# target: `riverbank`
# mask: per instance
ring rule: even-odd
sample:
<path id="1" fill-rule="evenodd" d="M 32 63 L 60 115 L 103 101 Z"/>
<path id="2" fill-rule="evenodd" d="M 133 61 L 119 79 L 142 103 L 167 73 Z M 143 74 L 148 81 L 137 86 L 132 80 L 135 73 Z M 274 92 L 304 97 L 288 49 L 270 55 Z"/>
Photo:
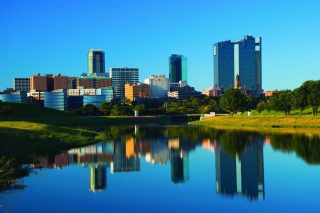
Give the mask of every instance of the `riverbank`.
<path id="1" fill-rule="evenodd" d="M 304 115 L 305 116 L 292 115 L 294 116 L 276 115 L 265 115 L 243 116 L 239 115 L 233 116 L 217 116 L 213 117 L 205 118 L 200 121 L 191 122 L 188 124 L 197 125 L 201 125 L 210 126 L 216 128 L 236 128 L 262 130 L 276 131 L 280 131 L 284 130 L 287 132 L 301 132 L 305 131 L 312 132 L 320 132 L 320 116 Z"/>

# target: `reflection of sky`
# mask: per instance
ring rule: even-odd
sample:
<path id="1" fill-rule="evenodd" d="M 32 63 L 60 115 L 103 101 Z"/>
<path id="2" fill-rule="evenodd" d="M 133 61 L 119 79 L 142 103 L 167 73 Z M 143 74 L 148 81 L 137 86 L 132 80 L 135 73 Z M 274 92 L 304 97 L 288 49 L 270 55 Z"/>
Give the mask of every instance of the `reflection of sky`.
<path id="1" fill-rule="evenodd" d="M 140 171 L 131 173 L 117 173 L 111 174 L 108 167 L 107 172 L 107 189 L 98 193 L 89 192 L 89 170 L 79 165 L 71 165 L 60 170 L 56 169 L 42 170 L 36 174 L 31 174 L 29 178 L 25 178 L 24 183 L 28 186 L 18 194 L 7 197 L 1 196 L 1 199 L 12 205 L 11 212 L 91 212 L 95 211 L 112 212 L 186 212 L 194 211 L 205 212 L 213 211 L 236 212 L 319 212 L 320 206 L 318 193 L 320 189 L 318 182 L 320 178 L 319 166 L 308 166 L 301 158 L 297 158 L 293 152 L 288 154 L 278 151 L 274 151 L 271 146 L 264 146 L 265 200 L 252 203 L 248 202 L 246 198 L 236 196 L 232 199 L 219 196 L 216 192 L 215 183 L 215 154 L 203 148 L 199 145 L 196 150 L 189 153 L 189 180 L 183 184 L 175 185 L 170 181 L 170 163 L 163 165 L 157 164 L 153 165 L 141 159 Z"/>

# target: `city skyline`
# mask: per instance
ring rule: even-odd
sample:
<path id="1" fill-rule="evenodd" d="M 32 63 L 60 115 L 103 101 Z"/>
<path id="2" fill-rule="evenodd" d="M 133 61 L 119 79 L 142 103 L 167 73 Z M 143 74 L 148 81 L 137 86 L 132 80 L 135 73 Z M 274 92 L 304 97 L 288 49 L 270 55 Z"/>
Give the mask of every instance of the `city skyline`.
<path id="1" fill-rule="evenodd" d="M 83 73 L 87 73 L 87 51 L 91 49 L 100 49 L 104 51 L 106 56 L 105 65 L 107 69 L 111 67 L 139 67 L 140 82 L 152 75 L 164 74 L 169 77 L 168 55 L 175 53 L 181 54 L 188 58 L 188 84 L 194 87 L 199 91 L 213 86 L 213 45 L 220 41 L 229 40 L 233 41 L 249 34 L 263 38 L 262 71 L 263 87 L 264 91 L 278 89 L 294 89 L 300 86 L 305 80 L 319 80 L 319 54 L 317 50 L 320 46 L 316 41 L 320 34 L 318 30 L 320 26 L 318 8 L 320 8 L 320 2 L 316 0 L 309 0 L 308 4 L 295 1 L 262 1 L 256 2 L 249 0 L 239 3 L 233 0 L 221 1 L 202 1 L 198 2 L 188 1 L 149 1 L 143 0 L 133 3 L 124 0 L 116 1 L 102 1 L 96 4 L 83 1 L 79 1 L 76 8 L 73 2 L 64 1 L 46 2 L 35 0 L 28 2 L 18 0 L 3 3 L 0 9 L 1 27 L 0 31 L 2 36 L 0 43 L 3 48 L 0 54 L 0 69 L 3 76 L 0 80 L 0 90 L 13 87 L 12 82 L 14 78 L 27 78 L 38 72 L 42 74 L 59 73 L 69 76 L 79 76 Z"/>

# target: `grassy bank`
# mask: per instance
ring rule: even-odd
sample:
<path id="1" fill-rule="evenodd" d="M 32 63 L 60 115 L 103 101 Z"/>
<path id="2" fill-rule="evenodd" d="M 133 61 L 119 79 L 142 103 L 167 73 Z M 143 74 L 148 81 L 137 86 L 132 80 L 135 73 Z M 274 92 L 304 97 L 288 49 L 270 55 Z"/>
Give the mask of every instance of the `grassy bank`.
<path id="1" fill-rule="evenodd" d="M 280 131 L 284 129 L 288 132 L 305 131 L 320 132 L 320 116 L 312 116 L 310 110 L 306 110 L 301 117 L 298 111 L 294 111 L 288 116 L 283 115 L 283 113 L 273 111 L 269 112 L 265 111 L 259 115 L 256 111 L 252 111 L 252 115 L 247 117 L 247 114 L 241 115 L 240 114 L 233 116 L 225 115 L 227 116 L 218 116 L 206 118 L 200 121 L 190 122 L 190 124 L 199 125 L 203 125 L 212 126 L 218 128 L 235 128 L 260 129 L 267 129 L 271 130 Z"/>
<path id="2" fill-rule="evenodd" d="M 4 103 L 4 105 L 9 105 L 12 109 L 12 113 L 6 117 L 3 115 L 0 116 L 0 127 L 8 127 L 13 128 L 18 127 L 22 125 L 26 127 L 23 128 L 28 128 L 27 125 L 22 124 L 25 122 L 31 122 L 29 129 L 35 129 L 37 125 L 35 123 L 39 125 L 43 124 L 47 125 L 63 127 L 76 128 L 81 128 L 89 130 L 96 130 L 105 126 L 118 125 L 150 124 L 155 123 L 168 123 L 168 118 L 161 116 L 141 116 L 137 117 L 129 116 L 116 116 L 118 117 L 110 116 L 105 117 L 103 116 L 81 116 L 71 113 L 67 112 L 59 111 L 52 109 L 30 104 L 16 103 Z"/>

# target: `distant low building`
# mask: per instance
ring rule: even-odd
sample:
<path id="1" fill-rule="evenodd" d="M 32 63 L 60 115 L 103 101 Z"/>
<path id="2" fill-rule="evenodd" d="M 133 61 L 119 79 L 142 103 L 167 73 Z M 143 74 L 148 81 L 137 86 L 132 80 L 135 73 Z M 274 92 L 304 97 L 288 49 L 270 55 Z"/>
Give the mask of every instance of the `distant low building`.
<path id="1" fill-rule="evenodd" d="M 27 101 L 27 93 L 23 91 L 14 91 L 16 92 L 4 93 L 0 94 L 0 100 L 3 102 L 11 102 L 22 103 L 26 103 Z"/>
<path id="2" fill-rule="evenodd" d="M 194 98 L 200 97 L 202 96 L 201 92 L 197 92 L 194 88 L 195 87 L 186 86 L 182 86 L 184 87 L 177 87 L 171 88 L 171 91 L 167 93 L 168 98 L 175 98 L 179 100 L 189 99 L 191 97 L 196 97 Z"/>
<path id="3" fill-rule="evenodd" d="M 68 103 L 67 90 L 63 89 L 58 89 L 60 90 L 55 90 L 51 92 L 44 92 L 44 107 L 46 107 L 58 110 L 64 111 L 68 111 Z"/>
<path id="4" fill-rule="evenodd" d="M 136 100 L 134 99 L 137 98 L 150 98 L 150 87 L 148 84 L 142 83 L 128 83 L 130 84 L 125 84 L 125 97 L 132 101 Z"/>
<path id="5" fill-rule="evenodd" d="M 212 87 L 206 90 L 202 90 L 201 92 L 203 95 L 212 96 L 220 96 L 218 95 L 222 94 L 222 90 L 218 87 Z"/>
<path id="6" fill-rule="evenodd" d="M 272 91 L 267 91 L 263 92 L 264 96 L 267 97 L 272 96 L 273 93 L 277 93 L 279 91 L 276 89 Z"/>

